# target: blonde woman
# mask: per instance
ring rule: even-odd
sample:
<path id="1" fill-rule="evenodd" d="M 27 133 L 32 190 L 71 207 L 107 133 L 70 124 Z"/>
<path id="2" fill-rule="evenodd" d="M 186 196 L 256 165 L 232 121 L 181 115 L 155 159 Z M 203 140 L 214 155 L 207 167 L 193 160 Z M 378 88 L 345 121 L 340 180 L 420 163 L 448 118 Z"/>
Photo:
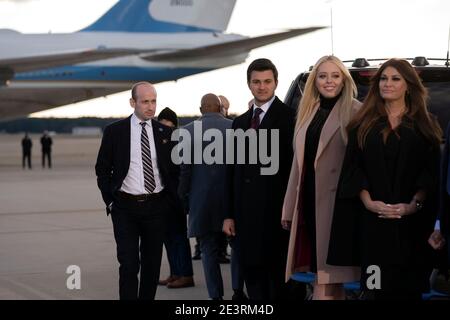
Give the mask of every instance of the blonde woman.
<path id="1" fill-rule="evenodd" d="M 294 137 L 294 155 L 289 182 L 284 201 L 282 217 L 283 228 L 290 230 L 290 238 L 286 272 L 286 282 L 294 272 L 316 272 L 313 297 L 316 300 L 329 300 L 346 299 L 342 283 L 359 280 L 359 268 L 326 265 L 331 225 L 336 191 L 346 147 L 347 135 L 345 130 L 354 113 L 359 109 L 360 103 L 355 99 L 357 92 L 355 84 L 348 71 L 341 61 L 334 56 L 323 56 L 314 66 L 305 85 L 305 91 L 299 106 Z"/>

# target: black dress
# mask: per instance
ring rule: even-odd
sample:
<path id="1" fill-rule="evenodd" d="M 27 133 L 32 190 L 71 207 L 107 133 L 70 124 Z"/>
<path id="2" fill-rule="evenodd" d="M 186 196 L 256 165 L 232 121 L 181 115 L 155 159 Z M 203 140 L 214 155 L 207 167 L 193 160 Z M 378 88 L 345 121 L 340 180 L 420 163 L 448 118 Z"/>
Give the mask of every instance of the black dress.
<path id="1" fill-rule="evenodd" d="M 361 285 L 365 288 L 367 277 L 372 274 L 366 273 L 367 267 L 373 265 L 379 266 L 381 271 L 381 290 L 370 291 L 378 298 L 403 298 L 420 297 L 420 292 L 427 289 L 429 265 L 431 250 L 427 243 L 428 236 L 432 233 L 437 210 L 437 194 L 439 179 L 439 161 L 440 155 L 439 146 L 432 145 L 420 132 L 411 120 L 404 118 L 401 123 L 395 130 L 390 132 L 384 144 L 381 131 L 389 125 L 387 117 L 378 120 L 367 136 L 365 145 L 362 151 L 357 145 L 356 128 L 349 133 L 349 139 L 338 188 L 327 262 L 333 265 L 360 265 L 362 269 Z M 363 189 L 368 190 L 373 201 L 382 201 L 387 204 L 410 203 L 418 190 L 425 190 L 426 196 L 423 209 L 413 214 L 404 216 L 400 219 L 382 219 L 376 214 L 367 210 L 362 204 L 359 198 L 359 192 Z"/>
<path id="2" fill-rule="evenodd" d="M 311 246 L 310 250 L 311 254 L 310 263 L 310 272 L 317 272 L 316 243 L 315 212 L 315 173 L 314 164 L 322 129 L 330 113 L 340 96 L 340 95 L 333 98 L 326 98 L 320 95 L 320 105 L 314 117 L 311 121 L 306 132 L 304 159 L 304 178 L 302 191 L 303 212 L 307 236 Z"/>

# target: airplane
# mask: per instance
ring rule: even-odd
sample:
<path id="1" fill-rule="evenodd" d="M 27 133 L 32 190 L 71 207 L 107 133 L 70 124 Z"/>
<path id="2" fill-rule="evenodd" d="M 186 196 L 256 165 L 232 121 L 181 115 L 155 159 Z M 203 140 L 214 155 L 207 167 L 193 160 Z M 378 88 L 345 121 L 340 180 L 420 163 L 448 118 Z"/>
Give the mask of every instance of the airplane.
<path id="1" fill-rule="evenodd" d="M 0 120 L 24 117 L 31 113 L 129 90 L 132 84 L 139 81 L 149 81 L 153 83 L 175 80 L 191 75 L 242 63 L 246 60 L 251 50 L 268 44 L 315 31 L 324 27 L 313 27 L 293 29 L 251 38 L 241 35 L 224 33 L 230 19 L 236 0 L 119 0 L 114 6 L 96 21 L 78 32 L 63 34 L 24 34 L 8 29 L 0 29 L 0 104 Z"/>

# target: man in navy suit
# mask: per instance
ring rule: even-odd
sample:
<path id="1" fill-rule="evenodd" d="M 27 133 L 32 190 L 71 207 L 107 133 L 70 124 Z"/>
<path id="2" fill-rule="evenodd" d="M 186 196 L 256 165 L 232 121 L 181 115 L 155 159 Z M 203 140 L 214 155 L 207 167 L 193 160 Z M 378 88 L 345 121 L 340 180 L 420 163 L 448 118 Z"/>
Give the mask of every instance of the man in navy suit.
<path id="1" fill-rule="evenodd" d="M 281 299 L 285 298 L 285 273 L 289 234 L 281 225 L 282 206 L 291 168 L 293 155 L 293 134 L 295 122 L 295 111 L 287 106 L 275 96 L 278 72 L 274 64 L 269 59 L 257 59 L 250 64 L 247 70 L 247 84 L 254 98 L 253 103 L 249 110 L 234 120 L 232 128 L 237 131 L 241 129 L 251 134 L 254 129 L 258 140 L 258 146 L 262 149 L 261 145 L 265 143 L 267 154 L 274 158 L 278 158 L 278 167 L 276 171 L 266 176 L 261 173 L 267 166 L 260 157 L 254 165 L 249 160 L 251 152 L 257 152 L 258 148 L 251 148 L 248 140 L 245 145 L 246 163 L 240 163 L 235 160 L 233 165 L 227 166 L 227 187 L 228 195 L 226 212 L 227 216 L 223 224 L 223 231 L 230 236 L 236 236 L 236 240 L 239 247 L 239 257 L 249 298 L 253 300 Z M 264 130 L 268 133 L 266 137 L 270 137 L 278 132 L 278 141 L 272 144 L 267 141 L 261 141 Z M 240 157 L 238 153 L 244 151 L 235 147 L 234 155 Z"/>
<path id="2" fill-rule="evenodd" d="M 167 220 L 172 211 L 170 206 L 177 193 L 172 181 L 176 181 L 178 173 L 170 158 L 172 145 L 170 141 L 171 129 L 153 120 L 156 108 L 156 91 L 152 84 L 145 82 L 139 82 L 132 86 L 130 104 L 134 109 L 134 113 L 129 117 L 111 124 L 105 128 L 96 164 L 97 183 L 107 208 L 107 214 L 111 214 L 119 264 L 119 289 L 120 299 L 154 299 L 159 278 L 163 241 Z M 141 276 L 138 282 L 138 272 Z"/>

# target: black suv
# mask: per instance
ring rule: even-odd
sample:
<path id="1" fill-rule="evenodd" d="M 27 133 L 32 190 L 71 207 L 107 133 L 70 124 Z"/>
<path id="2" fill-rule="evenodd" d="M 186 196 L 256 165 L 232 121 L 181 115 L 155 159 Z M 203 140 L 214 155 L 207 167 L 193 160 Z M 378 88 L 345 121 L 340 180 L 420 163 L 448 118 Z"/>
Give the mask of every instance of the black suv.
<path id="1" fill-rule="evenodd" d="M 411 63 L 421 78 L 425 87 L 428 89 L 430 99 L 428 102 L 429 110 L 436 115 L 440 124 L 441 128 L 445 131 L 447 125 L 450 120 L 450 72 L 449 61 L 446 59 L 440 59 L 419 57 L 407 58 Z M 343 62 L 352 64 L 348 69 L 357 86 L 358 92 L 358 100 L 363 101 L 368 91 L 370 79 L 376 72 L 381 63 L 388 59 L 372 59 L 359 58 L 357 59 Z M 311 71 L 300 73 L 292 83 L 288 91 L 284 102 L 289 106 L 296 109 L 302 96 L 304 87 Z M 442 64 L 429 64 L 431 60 L 443 62 Z M 372 65 L 369 62 L 377 62 Z"/>

